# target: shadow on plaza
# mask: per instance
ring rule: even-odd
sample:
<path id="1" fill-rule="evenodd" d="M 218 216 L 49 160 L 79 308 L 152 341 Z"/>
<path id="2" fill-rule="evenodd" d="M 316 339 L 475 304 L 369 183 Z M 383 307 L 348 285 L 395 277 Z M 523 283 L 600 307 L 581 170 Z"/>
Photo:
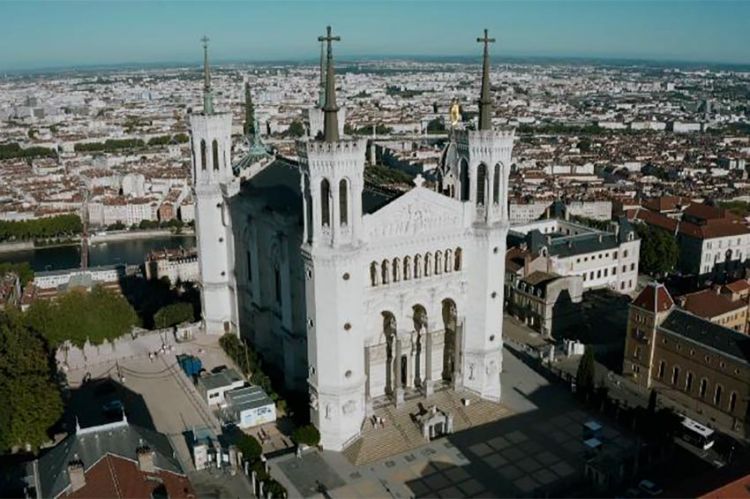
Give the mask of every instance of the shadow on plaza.
<path id="1" fill-rule="evenodd" d="M 524 395 L 519 389 L 514 391 L 525 396 L 536 406 L 545 408 L 522 413 L 440 438 L 446 449 L 456 449 L 470 461 L 462 466 L 447 462 L 436 455 L 425 464 L 419 473 L 419 477 L 405 483 L 415 497 L 556 497 L 578 495 L 576 487 L 581 485 L 583 474 L 583 458 L 582 449 L 561 447 L 546 436 L 549 418 L 577 407 L 565 401 L 560 386 L 546 386 Z M 546 470 L 550 464 L 566 463 L 563 476 Z M 535 457 L 545 451 L 550 453 L 549 461 L 544 466 Z M 541 473 L 542 481 L 532 478 Z M 420 454 L 420 450 L 414 450 L 412 455 Z"/>
<path id="2" fill-rule="evenodd" d="M 713 470 L 712 465 L 678 449 L 667 454 L 639 438 L 632 431 L 631 413 L 613 414 L 602 405 L 585 406 L 574 398 L 565 384 L 554 380 L 550 384 L 542 386 L 527 394 L 514 387 L 506 387 L 525 397 L 537 409 L 517 414 L 446 436 L 435 442 L 438 449 L 442 446 L 448 451 L 457 449 L 469 462 L 461 466 L 447 461 L 439 450 L 424 448 L 415 450 L 405 457 L 407 463 L 422 458 L 418 469 L 411 469 L 420 476 L 405 483 L 414 497 L 598 497 L 622 493 L 643 478 L 656 478 L 665 489 L 683 480 L 685 476 L 675 470 L 688 470 L 695 475 Z M 602 424 L 610 436 L 601 437 L 602 448 L 595 454 L 585 446 L 583 423 L 593 419 Z M 597 489 L 585 475 L 587 459 L 600 455 L 617 457 L 601 459 L 598 469 L 605 469 L 609 475 L 606 484 Z M 533 367 L 533 361 L 511 350 L 510 354 Z"/>
<path id="3" fill-rule="evenodd" d="M 126 386 L 110 378 L 100 378 L 84 382 L 81 386 L 69 391 L 65 405 L 65 410 L 61 423 L 61 430 L 71 432 L 75 430 L 77 424 L 82 428 L 104 424 L 122 419 L 122 409 L 129 423 L 149 429 L 155 430 L 154 422 L 143 397 Z"/>

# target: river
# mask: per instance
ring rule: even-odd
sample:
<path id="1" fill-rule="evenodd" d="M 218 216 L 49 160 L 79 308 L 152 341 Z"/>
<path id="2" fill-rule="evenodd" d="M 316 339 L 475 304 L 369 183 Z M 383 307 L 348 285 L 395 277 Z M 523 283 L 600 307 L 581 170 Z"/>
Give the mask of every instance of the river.
<path id="1" fill-rule="evenodd" d="M 89 249 L 89 267 L 118 264 L 138 265 L 143 263 L 147 254 L 151 251 L 156 249 L 185 247 L 190 248 L 195 246 L 195 237 L 191 235 L 167 235 L 145 238 L 105 242 L 92 244 Z M 80 267 L 81 247 L 76 245 L 25 250 L 5 253 L 0 253 L 0 262 L 29 262 L 35 271 L 55 270 L 76 268 Z"/>

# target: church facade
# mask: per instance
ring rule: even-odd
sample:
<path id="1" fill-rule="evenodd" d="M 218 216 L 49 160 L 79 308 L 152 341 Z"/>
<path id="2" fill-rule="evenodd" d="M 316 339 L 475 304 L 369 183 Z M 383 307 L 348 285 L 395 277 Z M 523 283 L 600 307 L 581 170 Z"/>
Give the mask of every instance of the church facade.
<path id="1" fill-rule="evenodd" d="M 492 129 L 486 32 L 479 125 L 477 130 L 455 130 L 451 137 L 451 153 L 442 166 L 438 186 L 429 189 L 419 175 L 406 193 L 389 192 L 364 183 L 366 140 L 341 135 L 331 43 L 339 40 L 329 30 L 320 40 L 327 45 L 324 85 L 322 134 L 297 143 L 298 158 L 258 157 L 251 176 L 238 174 L 229 161 L 230 115 L 214 112 L 207 68 L 204 111 L 191 117 L 194 180 L 197 206 L 196 222 L 205 327 L 209 334 L 239 333 L 259 351 L 272 372 L 288 389 L 308 395 L 311 420 L 320 431 L 323 447 L 340 451 L 358 438 L 363 422 L 377 403 L 399 404 L 411 394 L 429 395 L 438 388 L 463 389 L 495 402 L 501 398 L 503 282 L 508 225 L 507 188 L 514 134 L 512 129 Z"/>

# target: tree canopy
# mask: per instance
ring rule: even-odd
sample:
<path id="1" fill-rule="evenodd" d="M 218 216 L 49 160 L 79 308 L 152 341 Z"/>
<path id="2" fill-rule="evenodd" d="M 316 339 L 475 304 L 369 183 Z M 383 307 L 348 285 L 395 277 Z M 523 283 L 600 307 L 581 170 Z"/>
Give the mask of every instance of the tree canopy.
<path id="1" fill-rule="evenodd" d="M 318 445 L 320 441 L 320 434 L 318 430 L 315 426 L 311 425 L 305 425 L 299 427 L 295 429 L 293 433 L 292 438 L 297 444 L 303 444 L 307 445 L 314 446 Z"/>
<path id="2" fill-rule="evenodd" d="M 174 326 L 186 322 L 193 321 L 194 317 L 193 305 L 186 302 L 177 302 L 161 308 L 154 316 L 154 324 L 156 328 L 165 328 Z"/>
<path id="3" fill-rule="evenodd" d="M 125 298 L 100 286 L 95 286 L 90 292 L 80 289 L 73 289 L 60 296 L 54 301 L 38 300 L 33 303 L 26 314 L 27 323 L 45 337 L 51 345 L 56 346 L 67 340 L 79 347 L 83 346 L 87 340 L 95 345 L 114 339 L 130 332 L 133 326 L 137 324 L 138 319 L 135 311 Z"/>
<path id="4" fill-rule="evenodd" d="M 641 270 L 649 274 L 665 274 L 673 270 L 677 266 L 679 255 L 679 248 L 675 239 L 668 231 L 645 224 L 636 224 L 636 230 L 641 241 L 640 252 L 640 260 L 639 265 Z"/>
<path id="5" fill-rule="evenodd" d="M 293 137 L 302 137 L 305 133 L 305 128 L 302 122 L 296 120 L 291 122 L 288 129 L 287 128 L 286 134 Z"/>
<path id="6" fill-rule="evenodd" d="M 13 240 L 24 240 L 76 235 L 82 232 L 82 223 L 80 217 L 75 214 L 66 214 L 62 215 L 28 220 L 16 221 L 0 221 L 0 241 Z"/>
<path id="7" fill-rule="evenodd" d="M 262 452 L 262 446 L 253 436 L 240 432 L 238 436 L 236 444 L 238 448 L 242 453 L 245 460 L 253 462 L 261 456 Z"/>
<path id="8" fill-rule="evenodd" d="M 47 430 L 56 423 L 63 411 L 63 404 L 59 388 L 54 379 L 54 365 L 50 360 L 50 354 L 46 343 L 38 333 L 25 325 L 20 314 L 15 313 L 10 315 L 2 313 L 0 317 L 0 396 L 3 402 L 0 406 L 0 450 L 6 450 L 16 446 L 30 445 L 35 448 L 48 440 Z"/>

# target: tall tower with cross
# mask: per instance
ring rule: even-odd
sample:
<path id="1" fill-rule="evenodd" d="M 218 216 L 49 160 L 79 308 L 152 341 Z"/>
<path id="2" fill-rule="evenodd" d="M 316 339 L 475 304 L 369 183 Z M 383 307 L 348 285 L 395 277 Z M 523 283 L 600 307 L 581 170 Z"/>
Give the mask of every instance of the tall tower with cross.
<path id="1" fill-rule="evenodd" d="M 321 433 L 321 443 L 325 448 L 340 450 L 358 436 L 365 416 L 365 372 L 363 351 L 365 334 L 363 304 L 364 274 L 360 271 L 362 250 L 362 194 L 364 187 L 364 165 L 366 140 L 343 138 L 340 110 L 336 101 L 336 88 L 332 42 L 341 40 L 328 27 L 325 34 L 317 39 L 326 44 L 326 68 L 322 132 L 317 139 L 309 139 L 298 144 L 303 198 L 304 231 L 301 251 L 305 270 L 310 405 L 311 419 Z"/>
<path id="2" fill-rule="evenodd" d="M 316 103 L 308 109 L 307 113 L 308 117 L 308 133 L 310 138 L 318 138 L 323 135 L 324 125 L 324 109 L 326 102 L 326 84 L 328 69 L 328 63 L 326 47 L 328 43 L 321 37 L 318 38 L 321 45 L 320 62 L 320 72 L 318 94 L 318 99 Z M 339 135 L 343 135 L 343 131 L 346 112 L 345 106 L 340 106 L 337 111 L 338 131 Z"/>
<path id="3" fill-rule="evenodd" d="M 482 37 L 476 39 L 483 47 L 481 89 L 478 101 L 479 117 L 477 130 L 458 130 L 456 137 L 458 159 L 458 187 L 454 195 L 463 202 L 473 206 L 472 245 L 467 256 L 475 263 L 468 278 L 470 298 L 461 340 L 462 363 L 459 384 L 484 398 L 496 401 L 500 399 L 500 373 L 502 369 L 502 318 L 503 290 L 502 280 L 496 276 L 504 276 L 506 240 L 509 225 L 507 213 L 508 180 L 511 164 L 511 156 L 514 139 L 514 129 L 505 127 L 492 127 L 493 106 L 490 79 L 489 44 L 494 42 L 485 29 Z"/>
<path id="4" fill-rule="evenodd" d="M 195 219 L 201 281 L 201 296 L 203 320 L 206 331 L 211 334 L 222 334 L 226 332 L 238 332 L 237 302 L 234 278 L 234 246 L 229 204 L 229 199 L 238 192 L 239 183 L 232 173 L 231 160 L 231 113 L 215 112 L 208 58 L 208 38 L 204 36 L 202 40 L 204 55 L 203 111 L 190 114 L 192 176 L 196 205 L 196 215 Z"/>

